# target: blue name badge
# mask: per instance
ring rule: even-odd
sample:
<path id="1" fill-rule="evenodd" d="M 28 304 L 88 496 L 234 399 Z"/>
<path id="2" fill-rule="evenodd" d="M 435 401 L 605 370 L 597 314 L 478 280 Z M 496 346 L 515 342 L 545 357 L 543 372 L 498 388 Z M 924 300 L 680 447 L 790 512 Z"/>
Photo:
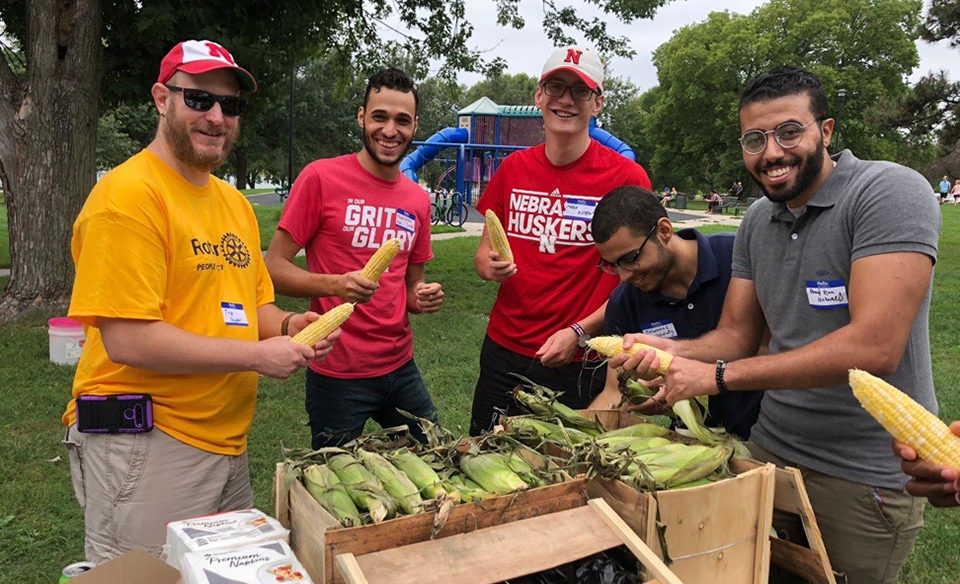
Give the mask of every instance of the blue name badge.
<path id="1" fill-rule="evenodd" d="M 641 332 L 644 334 L 665 338 L 678 338 L 678 333 L 676 327 L 672 321 L 665 318 L 664 320 L 656 321 L 642 325 Z"/>
<path id="2" fill-rule="evenodd" d="M 412 233 L 415 231 L 415 226 L 416 222 L 415 215 L 405 210 L 398 208 L 396 212 L 395 225 L 399 228 Z"/>
<path id="3" fill-rule="evenodd" d="M 848 296 L 844 281 L 840 279 L 832 280 L 806 281 L 806 292 L 810 306 L 817 309 L 827 309 L 844 308 L 848 307 Z"/>
<path id="4" fill-rule="evenodd" d="M 568 219 L 581 220 L 591 222 L 598 202 L 582 199 L 570 198 L 565 201 L 564 212 L 564 218 Z"/>
<path id="5" fill-rule="evenodd" d="M 222 302 L 221 307 L 223 314 L 225 324 L 229 326 L 248 326 L 249 324 L 242 304 L 234 303 Z"/>

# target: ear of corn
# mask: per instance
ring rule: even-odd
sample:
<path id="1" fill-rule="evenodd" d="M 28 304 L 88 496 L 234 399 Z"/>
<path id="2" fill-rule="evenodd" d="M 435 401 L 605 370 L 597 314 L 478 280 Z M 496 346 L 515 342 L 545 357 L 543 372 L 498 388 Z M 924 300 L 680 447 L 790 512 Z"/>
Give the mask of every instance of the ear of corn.
<path id="1" fill-rule="evenodd" d="M 327 463 L 344 485 L 347 493 L 359 508 L 367 511 L 374 523 L 378 523 L 395 515 L 399 506 L 398 502 L 384 490 L 379 481 L 372 473 L 351 455 L 347 454 L 332 456 Z"/>
<path id="2" fill-rule="evenodd" d="M 641 404 L 649 398 L 655 395 L 654 391 L 650 388 L 632 379 L 626 381 L 619 386 L 621 393 L 627 400 L 630 404 Z"/>
<path id="3" fill-rule="evenodd" d="M 436 472 L 422 459 L 408 449 L 402 449 L 386 455 L 387 459 L 391 462 L 411 480 L 419 489 L 420 494 L 428 499 L 435 499 L 448 494 Z"/>
<path id="4" fill-rule="evenodd" d="M 517 402 L 536 415 L 543 417 L 560 419 L 565 427 L 573 427 L 591 436 L 599 435 L 604 430 L 598 422 L 588 419 L 576 411 L 557 400 L 557 395 L 551 390 L 535 383 L 528 379 L 518 376 L 530 391 L 526 391 L 519 387 L 515 390 L 514 396 Z"/>
<path id="5" fill-rule="evenodd" d="M 520 478 L 509 466 L 505 458 L 497 453 L 485 453 L 477 455 L 466 455 L 461 458 L 460 467 L 467 476 L 481 486 L 484 490 L 498 494 L 505 494 L 528 489 L 529 485 Z"/>
<path id="6" fill-rule="evenodd" d="M 336 474 L 325 465 L 314 464 L 306 468 L 303 473 L 305 487 L 312 496 L 345 527 L 358 526 L 362 524 L 359 512 L 353 501 L 339 480 Z"/>
<path id="7" fill-rule="evenodd" d="M 533 466 L 521 455 L 519 451 L 513 451 L 503 455 L 507 462 L 509 468 L 515 472 L 522 480 L 532 487 L 538 487 L 547 485 L 545 480 L 538 476 Z M 533 455 L 540 456 L 534 452 Z"/>
<path id="8" fill-rule="evenodd" d="M 486 210 L 485 217 L 487 230 L 493 249 L 499 256 L 500 261 L 514 262 L 513 257 L 512 250 L 501 222 L 497 215 L 491 210 Z"/>
<path id="9" fill-rule="evenodd" d="M 588 441 L 591 437 L 578 429 L 564 427 L 548 422 L 531 418 L 510 418 L 510 430 L 518 432 L 517 438 L 526 444 L 536 446 L 545 440 L 563 443 L 581 444 Z"/>
<path id="10" fill-rule="evenodd" d="M 618 437 L 632 437 L 636 438 L 643 437 L 658 437 L 667 436 L 670 432 L 667 428 L 649 423 L 640 423 L 603 433 L 598 436 L 598 441 L 605 438 Z"/>
<path id="11" fill-rule="evenodd" d="M 360 275 L 365 278 L 372 281 L 377 282 L 383 273 L 388 267 L 400 250 L 400 242 L 396 239 L 392 238 L 384 242 L 368 261 L 362 271 Z"/>
<path id="12" fill-rule="evenodd" d="M 615 452 L 627 449 L 637 452 L 642 452 L 648 450 L 662 447 L 673 444 L 670 440 L 660 437 L 641 437 L 617 436 L 615 437 L 603 437 L 597 439 L 597 443 L 609 451 Z"/>
<path id="13" fill-rule="evenodd" d="M 731 451 L 722 447 L 711 447 L 699 445 L 677 445 L 684 448 L 670 448 L 664 452 L 651 451 L 637 456 L 636 460 L 643 463 L 659 488 L 668 488 L 700 479 L 714 472 L 723 466 L 730 457 Z M 644 470 L 637 465 L 630 465 L 628 469 L 632 476 L 626 478 L 635 484 L 642 484 L 642 477 Z"/>
<path id="14" fill-rule="evenodd" d="M 309 347 L 313 347 L 318 342 L 333 332 L 346 321 L 353 312 L 354 308 L 354 303 L 344 303 L 333 308 L 322 315 L 315 321 L 311 323 L 293 337 L 293 341 Z"/>
<path id="15" fill-rule="evenodd" d="M 945 423 L 903 392 L 887 382 L 864 371 L 853 369 L 849 370 L 849 382 L 854 394 L 864 408 L 897 440 L 912 447 L 917 453 L 919 457 L 939 465 L 960 469 L 960 437 L 953 434 Z"/>
<path id="16" fill-rule="evenodd" d="M 622 337 L 614 336 L 602 336 L 593 338 L 587 342 L 588 346 L 602 355 L 609 358 L 613 358 L 626 353 L 633 355 L 641 350 L 655 351 L 660 360 L 660 365 L 657 371 L 662 375 L 666 373 L 673 358 L 671 354 L 651 346 L 640 343 L 634 343 L 628 351 L 624 351 Z"/>
<path id="17" fill-rule="evenodd" d="M 415 484 L 402 472 L 395 467 L 381 455 L 361 449 L 356 452 L 363 463 L 381 482 L 388 493 L 398 500 L 401 508 L 407 514 L 413 514 L 422 511 L 423 501 Z"/>

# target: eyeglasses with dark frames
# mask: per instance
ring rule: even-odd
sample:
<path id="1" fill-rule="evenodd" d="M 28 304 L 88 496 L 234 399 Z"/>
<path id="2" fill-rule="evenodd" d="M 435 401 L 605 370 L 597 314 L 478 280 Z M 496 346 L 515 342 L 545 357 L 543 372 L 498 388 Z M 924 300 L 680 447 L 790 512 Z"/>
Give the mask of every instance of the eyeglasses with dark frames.
<path id="1" fill-rule="evenodd" d="M 804 125 L 792 121 L 784 122 L 772 130 L 751 130 L 743 134 L 739 140 L 744 151 L 752 155 L 761 154 L 767 147 L 768 134 L 773 134 L 777 143 L 784 149 L 792 149 L 799 144 L 807 127 L 824 120 L 821 118 Z"/>
<path id="2" fill-rule="evenodd" d="M 617 269 L 631 270 L 636 269 L 639 265 L 638 261 L 643 249 L 653 235 L 657 230 L 658 225 L 655 223 L 644 239 L 639 248 L 633 252 L 629 252 L 614 262 L 609 262 L 602 259 L 597 263 L 597 268 L 605 273 L 613 275 L 617 275 Z"/>
<path id="3" fill-rule="evenodd" d="M 561 98 L 568 90 L 573 100 L 578 101 L 589 101 L 593 95 L 600 95 L 597 91 L 581 85 L 569 85 L 558 82 L 549 81 L 541 83 L 541 87 L 543 91 L 547 96 L 555 98 Z"/>
<path id="4" fill-rule="evenodd" d="M 223 96 L 197 89 L 185 88 L 169 85 L 165 85 L 166 88 L 175 92 L 181 92 L 184 98 L 184 102 L 187 107 L 195 111 L 202 112 L 206 112 L 210 110 L 215 103 L 219 103 L 224 116 L 235 117 L 240 115 L 245 112 L 248 104 L 247 100 L 238 96 Z"/>

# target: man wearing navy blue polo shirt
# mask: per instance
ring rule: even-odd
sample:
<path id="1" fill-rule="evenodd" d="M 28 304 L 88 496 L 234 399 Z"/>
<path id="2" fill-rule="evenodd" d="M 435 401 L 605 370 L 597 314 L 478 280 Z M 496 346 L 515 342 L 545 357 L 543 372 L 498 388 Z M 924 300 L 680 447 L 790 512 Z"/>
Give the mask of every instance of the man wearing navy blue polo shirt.
<path id="1" fill-rule="evenodd" d="M 604 335 L 642 333 L 668 338 L 695 338 L 715 329 L 719 321 L 732 271 L 732 258 L 735 235 L 731 233 L 702 234 L 689 228 L 675 232 L 666 211 L 653 193 L 636 186 L 625 186 L 612 190 L 597 205 L 592 223 L 593 237 L 602 259 L 598 267 L 605 272 L 618 275 L 622 282 L 609 298 L 604 321 Z M 722 424 L 729 432 L 746 439 L 758 417 L 761 394 L 757 392 L 741 392 L 710 397 L 710 417 L 714 424 Z M 610 367 L 604 391 L 590 405 L 594 408 L 606 408 L 621 401 L 616 369 Z"/>

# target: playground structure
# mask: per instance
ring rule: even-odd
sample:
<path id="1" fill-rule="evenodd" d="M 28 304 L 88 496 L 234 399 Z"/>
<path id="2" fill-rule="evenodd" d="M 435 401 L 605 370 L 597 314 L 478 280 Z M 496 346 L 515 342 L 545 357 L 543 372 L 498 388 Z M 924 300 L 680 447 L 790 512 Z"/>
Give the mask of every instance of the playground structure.
<path id="1" fill-rule="evenodd" d="M 419 183 L 417 173 L 427 163 L 434 160 L 442 153 L 446 169 L 428 190 L 443 193 L 455 192 L 461 194 L 469 205 L 480 195 L 503 159 L 513 151 L 525 149 L 543 142 L 545 135 L 542 114 L 536 106 L 501 106 L 484 97 L 457 112 L 457 127 L 444 128 L 426 140 L 413 142 L 417 149 L 405 157 L 400 166 L 401 173 Z M 596 126 L 596 118 L 590 118 L 590 137 L 630 159 L 635 161 L 635 154 L 629 146 L 608 132 Z"/>

